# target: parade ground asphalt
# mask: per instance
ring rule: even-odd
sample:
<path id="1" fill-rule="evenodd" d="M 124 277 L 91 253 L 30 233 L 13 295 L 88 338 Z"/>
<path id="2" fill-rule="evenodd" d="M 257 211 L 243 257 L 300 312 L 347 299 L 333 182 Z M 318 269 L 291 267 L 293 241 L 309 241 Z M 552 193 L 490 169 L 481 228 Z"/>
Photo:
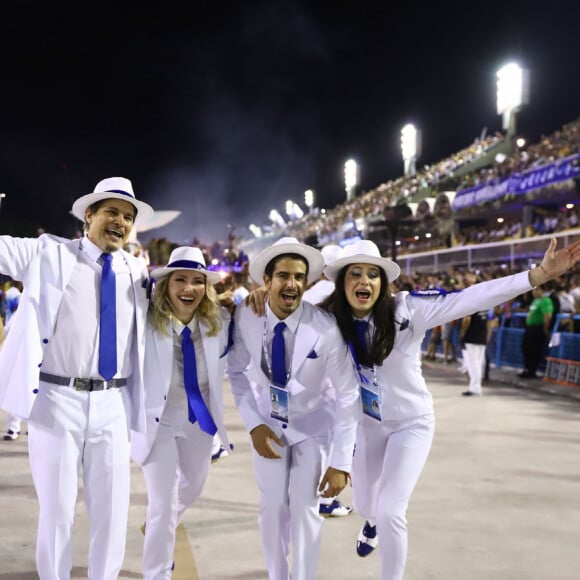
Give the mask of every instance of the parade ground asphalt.
<path id="1" fill-rule="evenodd" d="M 578 580 L 580 571 L 580 388 L 557 386 L 542 380 L 519 380 L 516 369 L 493 369 L 481 397 L 462 397 L 468 378 L 458 372 L 458 365 L 424 361 L 424 372 L 435 402 L 436 430 L 432 452 L 408 508 L 409 554 L 405 580 Z M 267 580 L 257 525 L 258 495 L 252 472 L 250 442 L 233 403 L 228 384 L 224 383 L 227 425 L 235 452 L 213 464 L 201 498 L 187 513 L 177 535 L 174 580 Z M 25 435 L 13 442 L 0 441 L 0 580 L 33 580 L 38 578 L 34 562 L 37 504 L 27 459 L 27 439 Z M 376 552 L 361 560 L 355 553 L 356 538 L 363 521 L 356 512 L 346 517 L 325 519 L 318 579 L 323 580 L 379 579 L 379 561 Z M 144 480 L 137 465 L 132 467 L 132 490 L 125 562 L 119 579 L 141 579 L 142 534 L 139 528 L 144 521 L 146 505 Z M 80 489 L 74 535 L 72 579 L 87 578 L 88 523 Z M 342 503 L 351 504 L 351 488 L 341 494 Z M 0 426 L 5 424 L 5 414 L 0 411 Z"/>

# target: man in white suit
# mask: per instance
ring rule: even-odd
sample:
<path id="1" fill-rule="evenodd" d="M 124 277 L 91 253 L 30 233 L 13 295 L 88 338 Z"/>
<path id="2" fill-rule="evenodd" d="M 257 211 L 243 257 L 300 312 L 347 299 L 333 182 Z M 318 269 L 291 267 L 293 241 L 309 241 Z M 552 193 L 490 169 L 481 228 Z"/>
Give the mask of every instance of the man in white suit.
<path id="1" fill-rule="evenodd" d="M 71 540 L 78 489 L 78 471 L 82 467 L 85 501 L 90 522 L 89 579 L 115 580 L 123 563 L 130 488 L 130 430 L 143 431 L 145 427 L 143 376 L 145 323 L 148 304 L 148 276 L 144 262 L 121 250 L 134 225 L 154 214 L 150 206 L 136 199 L 130 181 L 123 178 L 107 178 L 98 183 L 93 192 L 82 196 L 73 203 L 72 213 L 85 223 L 85 236 L 81 239 L 58 242 L 46 234 L 34 239 L 0 236 L 0 271 L 24 282 L 24 291 L 9 334 L 0 355 L 0 408 L 28 420 L 30 465 L 39 503 L 39 519 L 36 550 L 37 571 L 41 580 L 69 580 L 72 566 Z M 115 334 L 109 345 L 112 364 L 104 375 L 99 355 L 101 323 L 99 314 L 102 301 L 108 309 Z M 106 266 L 114 282 L 109 299 L 101 300 L 101 279 Z"/>
<path id="2" fill-rule="evenodd" d="M 328 498 L 338 495 L 346 485 L 352 460 L 356 427 L 360 411 L 357 379 L 345 344 L 340 336 L 334 319 L 316 307 L 301 300 L 309 277 L 318 280 L 325 263 L 318 250 L 300 243 L 294 238 L 283 238 L 251 259 L 249 270 L 254 282 L 265 284 L 269 295 L 265 316 L 257 317 L 249 306 L 238 305 L 235 317 L 234 345 L 229 355 L 227 372 L 237 407 L 252 439 L 254 470 L 260 493 L 259 527 L 270 580 L 289 580 L 289 547 L 293 550 L 292 580 L 316 580 L 323 518 L 319 513 L 319 494 Z M 274 337 L 280 327 L 284 339 L 285 371 L 280 379 L 272 356 Z M 331 378 L 334 394 L 329 398 L 326 377 Z"/>

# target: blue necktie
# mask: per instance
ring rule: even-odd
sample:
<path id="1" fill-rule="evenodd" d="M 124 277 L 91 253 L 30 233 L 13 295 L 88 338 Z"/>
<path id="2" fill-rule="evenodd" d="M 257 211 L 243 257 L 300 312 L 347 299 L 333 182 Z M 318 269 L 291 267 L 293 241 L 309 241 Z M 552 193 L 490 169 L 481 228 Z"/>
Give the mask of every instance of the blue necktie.
<path id="1" fill-rule="evenodd" d="M 101 258 L 103 263 L 102 268 L 100 306 L 99 356 L 98 365 L 98 370 L 101 375 L 106 381 L 110 381 L 117 372 L 117 344 L 116 321 L 116 286 L 115 275 L 112 269 L 112 255 L 108 253 L 102 253 Z"/>
<path id="2" fill-rule="evenodd" d="M 181 333 L 182 337 L 183 369 L 184 367 L 184 384 L 188 400 L 188 418 L 191 423 L 198 421 L 201 430 L 213 436 L 217 432 L 217 428 L 207 407 L 200 391 L 197 375 L 197 371 L 195 351 L 191 335 L 191 330 L 186 326 Z"/>
<path id="3" fill-rule="evenodd" d="M 368 322 L 363 320 L 355 320 L 355 325 L 357 340 L 360 348 L 360 352 L 364 355 L 364 360 L 366 361 L 368 357 L 367 332 L 368 326 Z"/>
<path id="4" fill-rule="evenodd" d="M 275 385 L 281 386 L 285 386 L 287 381 L 287 376 L 285 356 L 285 345 L 283 332 L 286 327 L 285 322 L 279 322 L 274 328 L 274 335 L 272 343 L 272 380 Z"/>

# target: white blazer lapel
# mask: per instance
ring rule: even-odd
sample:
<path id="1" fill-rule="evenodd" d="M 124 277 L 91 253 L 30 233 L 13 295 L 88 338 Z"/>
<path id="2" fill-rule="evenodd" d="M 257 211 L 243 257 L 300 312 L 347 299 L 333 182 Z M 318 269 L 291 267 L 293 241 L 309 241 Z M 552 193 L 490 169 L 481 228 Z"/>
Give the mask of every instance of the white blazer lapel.
<path id="1" fill-rule="evenodd" d="M 173 331 L 171 323 L 167 323 L 167 327 L 168 335 L 163 334 L 154 330 L 150 326 L 148 329 L 149 333 L 149 338 L 153 340 L 155 347 L 154 355 L 155 359 L 151 361 L 147 361 L 147 366 L 154 364 L 153 368 L 156 376 L 164 378 L 159 383 L 163 382 L 165 393 L 169 390 L 173 368 Z"/>
<path id="2" fill-rule="evenodd" d="M 314 350 L 319 338 L 319 333 L 308 324 L 299 324 L 297 330 L 291 369 L 293 375 L 296 374 L 303 363 L 310 353 Z"/>
<path id="3" fill-rule="evenodd" d="M 200 321 L 199 325 L 202 341 L 208 374 L 208 379 L 210 387 L 210 392 L 213 385 L 220 384 L 218 374 L 219 368 L 224 366 L 216 363 L 221 353 L 219 352 L 220 342 L 220 333 L 211 337 L 207 335 L 208 329 L 204 323 Z"/>

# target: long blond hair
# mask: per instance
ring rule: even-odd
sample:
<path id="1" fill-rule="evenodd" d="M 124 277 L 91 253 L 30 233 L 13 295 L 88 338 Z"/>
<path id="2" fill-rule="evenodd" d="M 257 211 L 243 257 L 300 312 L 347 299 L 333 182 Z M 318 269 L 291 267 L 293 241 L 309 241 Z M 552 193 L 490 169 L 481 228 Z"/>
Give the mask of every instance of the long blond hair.
<path id="1" fill-rule="evenodd" d="M 168 335 L 167 323 L 176 316 L 171 305 L 168 294 L 169 280 L 173 272 L 160 278 L 156 283 L 154 288 L 149 310 L 149 318 L 155 329 L 163 334 Z M 194 314 L 199 320 L 205 322 L 208 328 L 207 336 L 215 336 L 221 328 L 222 322 L 220 311 L 220 307 L 215 290 L 212 286 L 208 284 L 207 277 L 205 277 L 205 284 L 206 292 Z"/>

